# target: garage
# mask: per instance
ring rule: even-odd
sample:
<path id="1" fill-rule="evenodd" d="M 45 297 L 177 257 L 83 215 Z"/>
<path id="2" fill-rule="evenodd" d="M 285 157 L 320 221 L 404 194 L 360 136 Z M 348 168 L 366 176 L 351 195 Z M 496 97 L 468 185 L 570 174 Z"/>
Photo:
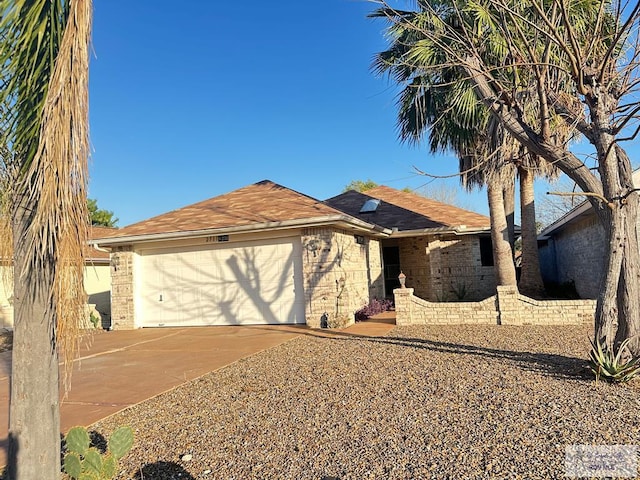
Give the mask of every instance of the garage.
<path id="1" fill-rule="evenodd" d="M 139 251 L 136 261 L 135 308 L 136 324 L 143 327 L 272 324 L 305 324 L 304 292 L 300 236 L 264 240 L 233 243 L 218 243 L 175 249 L 149 249 Z"/>

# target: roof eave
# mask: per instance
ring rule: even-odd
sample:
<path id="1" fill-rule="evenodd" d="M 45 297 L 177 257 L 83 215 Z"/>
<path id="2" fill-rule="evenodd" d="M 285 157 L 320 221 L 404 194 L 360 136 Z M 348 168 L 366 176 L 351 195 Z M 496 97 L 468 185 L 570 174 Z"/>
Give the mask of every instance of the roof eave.
<path id="1" fill-rule="evenodd" d="M 391 236 L 393 238 L 400 238 L 433 234 L 453 234 L 458 236 L 467 235 L 471 235 L 490 232 L 490 226 L 484 227 L 468 227 L 464 225 L 457 226 L 435 227 L 431 228 L 407 230 L 393 232 Z"/>
<path id="2" fill-rule="evenodd" d="M 591 205 L 587 200 L 573 209 L 566 213 L 558 219 L 543 229 L 538 236 L 538 240 L 545 240 L 549 238 L 558 230 L 568 223 L 582 215 L 588 212 L 592 209 Z"/>
<path id="3" fill-rule="evenodd" d="M 216 235 L 263 232 L 274 231 L 295 228 L 311 228 L 332 225 L 337 225 L 377 236 L 384 237 L 391 235 L 391 230 L 377 225 L 368 223 L 347 215 L 330 215 L 328 216 L 291 220 L 279 222 L 265 222 L 240 226 L 164 233 L 133 235 L 118 237 L 109 237 L 101 239 L 94 239 L 89 242 L 93 246 L 111 247 L 136 243 L 156 242 L 168 240 L 176 240 L 190 238 L 198 238 Z"/>

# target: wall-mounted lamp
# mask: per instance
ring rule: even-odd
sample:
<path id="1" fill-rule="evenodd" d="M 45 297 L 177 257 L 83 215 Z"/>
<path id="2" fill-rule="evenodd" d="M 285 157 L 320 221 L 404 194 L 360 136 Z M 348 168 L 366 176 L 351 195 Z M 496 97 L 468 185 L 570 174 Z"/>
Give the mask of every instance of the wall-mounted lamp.
<path id="1" fill-rule="evenodd" d="M 400 284 L 400 288 L 406 288 L 405 284 L 406 280 L 406 275 L 401 271 L 398 277 L 399 282 Z"/>
<path id="2" fill-rule="evenodd" d="M 118 271 L 119 263 L 120 265 L 120 260 L 118 256 L 112 256 L 110 261 L 112 268 L 113 266 L 113 271 Z"/>
<path id="3" fill-rule="evenodd" d="M 317 256 L 317 252 L 320 248 L 320 241 L 317 239 L 312 239 L 307 243 L 306 247 L 313 255 L 315 257 Z"/>

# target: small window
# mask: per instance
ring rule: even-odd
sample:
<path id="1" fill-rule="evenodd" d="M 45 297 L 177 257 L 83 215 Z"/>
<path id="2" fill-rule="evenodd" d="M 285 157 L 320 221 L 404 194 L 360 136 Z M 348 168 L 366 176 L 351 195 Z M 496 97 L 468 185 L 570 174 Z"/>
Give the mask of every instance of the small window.
<path id="1" fill-rule="evenodd" d="M 363 245 L 365 245 L 366 241 L 365 242 L 365 237 L 361 235 L 354 235 L 355 240 L 356 244 Z"/>
<path id="2" fill-rule="evenodd" d="M 380 199 L 368 199 L 363 205 L 359 213 L 371 213 L 376 211 L 380 203 Z"/>
<path id="3" fill-rule="evenodd" d="M 479 239 L 481 262 L 481 266 L 493 266 L 494 264 L 493 253 L 492 242 L 490 237 L 480 237 Z"/>

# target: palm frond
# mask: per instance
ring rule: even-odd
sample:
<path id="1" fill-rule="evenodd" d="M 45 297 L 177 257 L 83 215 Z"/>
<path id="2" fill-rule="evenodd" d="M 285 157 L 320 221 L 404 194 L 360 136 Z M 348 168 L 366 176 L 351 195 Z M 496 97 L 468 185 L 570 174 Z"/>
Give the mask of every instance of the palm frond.
<path id="1" fill-rule="evenodd" d="M 83 247 L 86 242 L 89 219 L 86 202 L 88 141 L 88 71 L 92 0 L 15 0 L 1 2 L 0 35 L 10 47 L 0 54 L 1 76 L 7 87 L 0 92 L 0 105 L 10 105 L 5 141 L 16 159 L 12 191 L 4 197 L 3 209 L 9 219 L 16 202 L 26 202 L 32 207 L 29 226 L 23 241 L 29 254 L 24 281 L 28 278 L 49 278 L 45 273 L 53 268 L 53 277 L 50 285 L 48 313 L 53 322 L 50 327 L 65 363 L 65 387 L 69 385 L 72 364 L 77 348 L 78 331 L 85 315 L 86 296 L 83 284 Z"/>

